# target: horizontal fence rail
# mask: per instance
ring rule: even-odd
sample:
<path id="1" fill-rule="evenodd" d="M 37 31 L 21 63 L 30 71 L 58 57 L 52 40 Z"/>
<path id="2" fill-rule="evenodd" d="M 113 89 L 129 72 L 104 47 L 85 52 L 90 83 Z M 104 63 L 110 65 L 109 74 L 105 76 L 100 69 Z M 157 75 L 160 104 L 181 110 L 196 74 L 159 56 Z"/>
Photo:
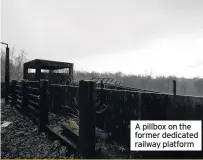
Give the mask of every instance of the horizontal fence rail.
<path id="1" fill-rule="evenodd" d="M 49 97 L 49 85 L 47 80 L 35 81 L 31 81 L 23 80 L 22 82 L 18 82 L 14 80 L 10 83 L 9 88 L 9 102 L 10 102 L 12 106 L 14 106 L 25 113 L 27 115 L 37 124 L 42 132 L 45 128 L 45 125 L 48 124 L 48 117 Z"/>

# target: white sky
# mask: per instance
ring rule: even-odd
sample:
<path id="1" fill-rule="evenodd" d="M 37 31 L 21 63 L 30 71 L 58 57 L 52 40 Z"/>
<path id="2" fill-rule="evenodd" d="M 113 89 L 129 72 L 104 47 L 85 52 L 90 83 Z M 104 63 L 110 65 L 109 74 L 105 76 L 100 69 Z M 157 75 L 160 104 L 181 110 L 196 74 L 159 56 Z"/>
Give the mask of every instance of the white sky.
<path id="1" fill-rule="evenodd" d="M 124 73 L 139 74 L 150 74 L 152 71 L 152 76 L 163 75 L 167 76 L 170 75 L 182 76 L 190 78 L 195 77 L 203 77 L 203 0 L 103 0 L 7 0 L 2 0 L 2 6 L 1 39 L 12 46 L 15 46 L 16 52 L 23 48 L 28 54 L 28 59 L 32 60 L 38 58 L 71 62 L 75 63 L 75 68 L 81 70 L 105 72 L 106 71 L 120 71 Z"/>

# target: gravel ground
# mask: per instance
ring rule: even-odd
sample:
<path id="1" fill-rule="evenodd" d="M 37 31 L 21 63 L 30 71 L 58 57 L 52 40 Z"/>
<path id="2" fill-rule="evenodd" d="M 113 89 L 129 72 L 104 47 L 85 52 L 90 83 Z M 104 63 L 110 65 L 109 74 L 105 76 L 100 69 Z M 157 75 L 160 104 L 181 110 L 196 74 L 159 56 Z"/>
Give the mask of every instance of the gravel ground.
<path id="1" fill-rule="evenodd" d="M 80 158 L 79 154 L 69 154 L 67 147 L 62 145 L 58 140 L 52 141 L 54 140 L 50 140 L 46 133 L 42 132 L 42 133 L 38 131 L 38 126 L 33 123 L 29 118 L 22 115 L 13 107 L 9 105 L 5 105 L 3 99 L 1 102 L 1 158 Z M 122 147 L 115 143 L 106 144 L 106 143 L 97 139 L 96 147 L 103 151 L 108 150 L 107 153 L 110 151 L 112 156 L 115 158 L 141 158 L 140 154 L 134 153 L 135 154 L 130 153 L 126 155 L 126 150 Z M 58 116 L 54 114 L 50 114 L 49 117 L 51 127 L 60 132 L 61 129 L 62 128 L 55 124 L 60 124 L 60 123 L 68 120 L 68 117 Z M 4 125 L 9 122 L 10 124 L 4 128 Z M 112 155 L 113 152 L 116 155 Z"/>
<path id="2" fill-rule="evenodd" d="M 59 141 L 57 140 L 53 141 L 48 139 L 47 135 L 44 133 L 40 133 L 37 126 L 28 118 L 23 116 L 13 107 L 4 104 L 3 99 L 1 102 L 1 158 L 76 158 L 74 157 L 78 155 L 70 155 L 66 146 L 61 145 Z M 5 124 L 5 122 L 12 122 L 6 127 L 2 127 L 2 124 Z"/>

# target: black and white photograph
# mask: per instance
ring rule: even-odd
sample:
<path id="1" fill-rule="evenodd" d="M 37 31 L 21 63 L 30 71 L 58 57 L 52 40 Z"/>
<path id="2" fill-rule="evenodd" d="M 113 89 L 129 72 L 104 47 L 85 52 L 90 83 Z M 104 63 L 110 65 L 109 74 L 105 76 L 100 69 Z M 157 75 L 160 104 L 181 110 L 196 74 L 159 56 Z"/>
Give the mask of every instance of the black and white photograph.
<path id="1" fill-rule="evenodd" d="M 1 159 L 16 158 L 20 159 L 29 158 L 42 159 L 40 158 L 103 159 L 203 159 L 203 152 L 202 148 L 203 142 L 202 132 L 203 108 L 203 0 L 56 0 L 1 0 L 1 41 Z"/>

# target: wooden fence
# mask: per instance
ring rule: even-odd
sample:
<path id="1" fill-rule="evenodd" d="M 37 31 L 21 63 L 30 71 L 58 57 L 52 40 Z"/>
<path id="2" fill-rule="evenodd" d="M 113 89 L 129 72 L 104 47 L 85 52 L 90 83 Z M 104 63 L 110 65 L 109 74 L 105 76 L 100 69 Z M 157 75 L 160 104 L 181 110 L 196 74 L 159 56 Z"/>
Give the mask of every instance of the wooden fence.
<path id="1" fill-rule="evenodd" d="M 13 80 L 10 84 L 9 97 L 9 101 L 12 106 L 14 106 L 32 119 L 39 127 L 41 131 L 45 131 L 45 125 L 48 124 L 48 120 L 49 94 L 49 85 L 47 80 L 35 81 L 28 81 L 24 80 L 20 82 Z"/>
<path id="2" fill-rule="evenodd" d="M 23 80 L 21 83 L 14 80 L 9 84 L 9 90 L 8 101 L 11 105 L 16 107 L 20 111 L 24 114 L 31 118 L 39 127 L 40 131 L 47 131 L 52 132 L 60 138 L 68 143 L 68 144 L 73 146 L 72 142 L 57 133 L 48 126 L 49 121 L 48 120 L 48 114 L 51 109 L 49 109 L 50 105 L 50 90 L 49 92 L 50 86 L 48 80 L 33 81 L 29 81 Z M 80 113 L 79 136 L 77 137 L 78 134 L 74 135 L 76 137 L 78 148 L 82 156 L 86 158 L 90 158 L 95 156 L 95 130 L 94 119 L 95 115 L 94 110 L 95 106 L 94 99 L 96 98 L 94 92 L 96 91 L 96 87 L 93 82 L 85 81 L 81 81 L 79 86 L 80 98 L 80 102 L 79 109 Z M 70 86 L 70 88 L 74 88 Z"/>
<path id="3" fill-rule="evenodd" d="M 65 106 L 68 106 L 74 109 L 74 108 L 79 109 L 79 86 L 61 85 L 54 84 L 50 84 L 49 86 L 50 92 L 50 109 L 55 113 L 63 113 L 67 114 L 67 112 L 65 110 L 64 112 Z"/>
<path id="4" fill-rule="evenodd" d="M 97 131 L 95 134 L 95 128 L 97 127 L 109 134 L 111 138 L 129 147 L 130 139 L 130 120 L 203 120 L 203 97 L 196 97 L 175 95 L 163 94 L 161 93 L 141 92 L 130 90 L 123 90 L 96 88 L 96 84 L 91 81 L 80 81 L 79 86 L 57 85 L 49 84 L 48 80 L 34 81 L 24 81 L 20 82 L 14 81 L 9 85 L 9 102 L 28 115 L 37 122 L 41 131 L 46 130 L 48 123 L 48 111 L 58 114 L 63 107 L 60 106 L 68 106 L 70 108 L 79 110 L 79 133 L 74 133 L 68 129 L 69 134 L 76 143 L 67 142 L 72 145 L 80 148 L 78 148 L 84 157 L 89 158 L 90 155 L 94 156 L 95 150 L 95 138 L 97 135 Z M 200 155 L 193 152 L 178 152 L 186 157 L 191 155 L 191 157 Z M 144 158 L 149 158 L 153 155 L 154 157 L 159 156 L 161 152 L 148 152 L 144 155 L 150 155 Z M 66 115 L 70 110 L 65 111 L 61 112 Z M 172 152 L 163 152 L 173 156 Z M 197 153 L 202 155 L 202 151 Z M 179 154 L 176 151 L 176 156 Z M 61 136 L 56 133 L 56 135 Z"/>

